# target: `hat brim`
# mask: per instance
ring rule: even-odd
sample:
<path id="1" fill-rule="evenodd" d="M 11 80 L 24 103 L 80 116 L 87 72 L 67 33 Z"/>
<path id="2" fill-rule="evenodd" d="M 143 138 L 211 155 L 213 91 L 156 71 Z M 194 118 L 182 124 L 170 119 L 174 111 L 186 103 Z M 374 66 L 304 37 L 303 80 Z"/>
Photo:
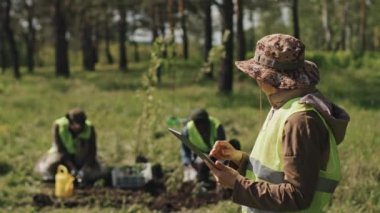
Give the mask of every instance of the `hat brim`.
<path id="1" fill-rule="evenodd" d="M 252 78 L 269 84 L 276 88 L 281 89 L 289 89 L 302 88 L 314 86 L 319 83 L 319 71 L 317 66 L 313 62 L 305 60 L 302 66 L 296 70 L 292 71 L 281 71 L 259 64 L 253 59 L 242 61 L 236 61 L 235 64 L 238 69 L 248 75 Z"/>

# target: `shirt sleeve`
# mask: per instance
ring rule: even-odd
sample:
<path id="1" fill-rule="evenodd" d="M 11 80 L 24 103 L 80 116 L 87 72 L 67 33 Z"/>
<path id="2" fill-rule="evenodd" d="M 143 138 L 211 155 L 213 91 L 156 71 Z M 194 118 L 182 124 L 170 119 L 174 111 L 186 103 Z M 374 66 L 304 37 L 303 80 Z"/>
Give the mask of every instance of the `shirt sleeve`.
<path id="1" fill-rule="evenodd" d="M 285 182 L 280 184 L 272 184 L 265 182 L 250 180 L 240 175 L 234 185 L 233 197 L 233 201 L 239 204 L 250 207 L 259 209 L 277 211 L 292 211 L 306 209 L 311 203 L 313 197 L 319 174 L 319 170 L 323 168 L 326 163 L 324 157 L 328 151 L 328 132 L 322 121 L 314 111 L 309 111 L 305 112 L 299 112 L 291 115 L 285 123 L 282 143 L 283 147 L 284 173 L 284 178 Z"/>
<path id="2" fill-rule="evenodd" d="M 217 135 L 216 139 L 219 140 L 225 140 L 226 138 L 225 131 L 223 125 L 219 125 L 217 128 Z"/>
<path id="3" fill-rule="evenodd" d="M 243 152 L 242 155 L 242 157 L 239 163 L 240 164 L 236 164 L 232 161 L 227 162 L 229 163 L 228 166 L 238 171 L 240 175 L 245 176 L 246 171 L 249 161 L 249 155 L 247 153 Z"/>
<path id="4" fill-rule="evenodd" d="M 190 165 L 191 163 L 191 157 L 192 153 L 190 149 L 183 143 L 181 143 L 180 153 L 181 155 L 181 160 L 183 165 Z M 188 133 L 188 129 L 185 127 L 182 131 L 182 135 L 183 135 L 187 138 L 189 137 Z"/>
<path id="5" fill-rule="evenodd" d="M 89 141 L 89 148 L 88 155 L 85 162 L 90 164 L 95 162 L 96 161 L 97 151 L 97 144 L 95 128 L 92 125 L 91 129 L 91 133 L 88 143 Z"/>
<path id="6" fill-rule="evenodd" d="M 56 149 L 58 153 L 66 155 L 67 154 L 68 154 L 67 150 L 62 141 L 59 135 L 59 126 L 56 124 L 54 124 L 52 128 L 52 133 L 53 139 L 52 137 L 53 143 L 53 145 Z"/>

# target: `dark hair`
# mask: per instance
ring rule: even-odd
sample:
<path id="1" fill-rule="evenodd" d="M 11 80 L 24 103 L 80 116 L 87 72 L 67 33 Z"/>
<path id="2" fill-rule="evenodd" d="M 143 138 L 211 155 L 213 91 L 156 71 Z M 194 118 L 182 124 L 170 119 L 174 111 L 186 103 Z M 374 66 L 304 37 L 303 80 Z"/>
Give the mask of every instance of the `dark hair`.
<path id="1" fill-rule="evenodd" d="M 74 123 L 72 122 L 82 125 L 80 126 L 84 126 L 86 119 L 87 119 L 86 116 L 85 112 L 82 109 L 78 108 L 72 108 L 66 115 L 66 117 L 69 119 L 70 123 Z"/>
<path id="2" fill-rule="evenodd" d="M 192 111 L 189 117 L 189 120 L 194 120 L 192 121 L 197 122 L 208 121 L 209 120 L 209 116 L 206 110 L 204 109 L 196 109 Z"/>

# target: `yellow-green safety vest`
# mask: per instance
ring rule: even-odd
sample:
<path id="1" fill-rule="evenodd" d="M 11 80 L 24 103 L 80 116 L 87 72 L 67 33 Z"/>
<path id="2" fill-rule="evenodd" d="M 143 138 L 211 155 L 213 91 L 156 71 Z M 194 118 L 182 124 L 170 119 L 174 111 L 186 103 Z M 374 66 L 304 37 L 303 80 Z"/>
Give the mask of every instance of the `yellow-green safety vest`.
<path id="1" fill-rule="evenodd" d="M 92 125 L 90 121 L 88 120 L 85 121 L 85 126 L 83 131 L 74 139 L 72 135 L 69 130 L 69 119 L 65 117 L 61 117 L 53 122 L 58 125 L 59 136 L 64 146 L 69 154 L 75 154 L 76 150 L 76 141 L 81 140 L 87 140 L 90 138 L 91 134 Z M 55 148 L 54 147 L 48 152 L 54 152 Z"/>
<path id="2" fill-rule="evenodd" d="M 209 145 L 203 140 L 194 123 L 194 121 L 189 121 L 187 124 L 188 133 L 189 137 L 189 140 L 204 153 L 208 153 L 211 149 L 215 142 L 217 138 L 217 128 L 218 128 L 220 124 L 219 120 L 213 117 L 209 117 L 210 123 L 210 145 Z"/>
<path id="3" fill-rule="evenodd" d="M 318 111 L 309 105 L 299 103 L 300 98 L 296 98 L 290 100 L 279 109 L 274 112 L 273 114 L 269 113 L 260 131 L 250 156 L 250 164 L 247 169 L 245 176 L 256 181 L 263 181 L 275 184 L 284 183 L 284 168 L 282 144 L 282 139 L 285 122 L 291 115 L 297 112 L 308 111 L 312 111 L 316 112 L 323 122 L 329 134 L 329 145 L 330 149 L 329 158 L 326 169 L 326 170 L 319 170 L 319 178 L 311 204 L 307 209 L 297 212 L 306 212 L 311 213 L 318 212 L 322 212 L 323 208 L 328 204 L 332 197 L 332 195 L 341 178 L 340 167 L 340 163 L 335 138 L 330 128 Z M 244 206 L 242 206 L 242 212 L 270 212 Z"/>

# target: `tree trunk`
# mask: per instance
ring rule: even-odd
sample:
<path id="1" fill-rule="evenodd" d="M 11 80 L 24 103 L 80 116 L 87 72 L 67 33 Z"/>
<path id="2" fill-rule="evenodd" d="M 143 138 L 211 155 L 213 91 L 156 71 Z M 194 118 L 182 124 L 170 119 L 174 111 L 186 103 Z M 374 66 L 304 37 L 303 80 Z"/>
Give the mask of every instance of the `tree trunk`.
<path id="1" fill-rule="evenodd" d="M 331 9 L 330 8 L 332 3 L 330 1 L 326 0 L 322 0 L 322 23 L 324 31 L 325 47 L 326 50 L 332 50 L 332 39 L 333 35 L 330 22 L 330 13 Z"/>
<path id="2" fill-rule="evenodd" d="M 135 62 L 139 62 L 140 60 L 139 49 L 139 45 L 136 40 L 133 41 L 134 51 L 134 58 Z M 135 32 L 137 28 L 137 22 L 136 15 L 136 11 L 134 11 L 133 16 L 133 32 Z"/>
<path id="3" fill-rule="evenodd" d="M 340 47 L 337 49 L 346 50 L 347 50 L 348 46 L 347 44 L 348 40 L 347 38 L 349 30 L 348 21 L 349 4 L 348 0 L 343 0 L 343 4 L 342 5 L 343 7 L 341 17 L 341 35 L 339 43 Z"/>
<path id="4" fill-rule="evenodd" d="M 233 28 L 233 0 L 223 0 L 223 4 L 222 8 L 223 12 L 223 32 L 229 31 L 230 33 L 228 39 L 224 42 L 225 50 L 225 56 L 222 60 L 221 65 L 221 70 L 219 82 L 219 92 L 224 93 L 228 93 L 232 92 L 233 84 Z"/>
<path id="5" fill-rule="evenodd" d="M 126 41 L 127 26 L 126 19 L 126 9 L 124 6 L 120 5 L 119 6 L 119 13 L 120 17 L 119 24 L 119 67 L 122 72 L 123 72 L 127 71 L 128 67 L 127 66 Z"/>
<path id="6" fill-rule="evenodd" d="M 158 27 L 157 21 L 158 15 L 157 17 L 156 5 L 154 1 L 152 0 L 150 5 L 151 9 L 151 23 L 152 39 L 152 44 L 155 41 L 158 36 L 158 32 L 157 27 L 158 29 L 157 25 Z"/>
<path id="7" fill-rule="evenodd" d="M 27 63 L 28 71 L 32 73 L 34 70 L 34 60 L 36 36 L 36 32 L 33 25 L 34 11 L 34 2 L 32 2 L 31 5 L 26 5 L 27 13 L 28 30 L 27 41 Z"/>
<path id="8" fill-rule="evenodd" d="M 4 32 L 7 38 L 9 43 L 10 53 L 12 60 L 14 73 L 14 77 L 17 79 L 21 79 L 21 75 L 19 69 L 18 53 L 16 45 L 16 42 L 14 38 L 14 34 L 12 29 L 10 26 L 11 19 L 10 16 L 11 4 L 11 0 L 5 0 L 2 6 L 4 7 L 5 11 L 3 21 L 3 26 Z"/>
<path id="9" fill-rule="evenodd" d="M 83 44 L 83 68 L 88 71 L 94 71 L 95 69 L 95 61 L 96 59 L 94 47 L 94 43 L 92 38 L 93 30 L 91 24 L 86 24 L 88 25 L 84 26 L 83 32 L 83 36 L 82 40 Z"/>
<path id="10" fill-rule="evenodd" d="M 298 9 L 298 0 L 293 0 L 292 7 L 293 23 L 293 31 L 294 37 L 298 38 L 299 40 L 300 38 L 300 31 L 299 26 Z"/>
<path id="11" fill-rule="evenodd" d="M 204 62 L 206 63 L 210 63 L 208 60 L 209 53 L 212 48 L 212 35 L 213 31 L 212 26 L 212 17 L 211 12 L 212 0 L 203 0 L 203 6 L 205 18 L 204 21 L 204 28 L 205 32 L 204 36 L 205 41 L 204 46 Z M 210 71 L 205 74 L 205 77 L 211 79 L 213 78 L 213 66 L 211 63 L 210 67 Z"/>
<path id="12" fill-rule="evenodd" d="M 6 46 L 5 38 L 2 31 L 1 26 L 0 28 L 0 64 L 1 72 L 5 72 L 6 68 L 8 67 L 6 49 L 5 44 Z M 0 18 L 0 23 L 2 23 L 2 21 Z"/>
<path id="13" fill-rule="evenodd" d="M 134 58 L 135 62 L 139 62 L 140 60 L 139 50 L 139 46 L 137 42 L 135 41 L 133 42 L 134 50 Z"/>
<path id="14" fill-rule="evenodd" d="M 95 67 L 98 62 L 99 62 L 99 43 L 101 39 L 100 26 L 99 20 L 95 19 L 93 29 L 93 33 L 94 35 L 92 41 L 93 42 L 93 46 L 92 51 L 93 51 L 92 56 L 93 54 L 93 62 Z"/>
<path id="15" fill-rule="evenodd" d="M 247 40 L 249 41 L 248 45 L 249 51 L 250 51 L 254 50 L 255 46 L 255 31 L 254 27 L 255 27 L 253 23 L 254 23 L 254 10 L 251 10 L 249 15 L 249 19 L 251 24 L 250 34 L 250 38 Z"/>
<path id="16" fill-rule="evenodd" d="M 183 52 L 183 56 L 186 61 L 188 58 L 189 53 L 188 46 L 188 37 L 187 33 L 186 18 L 186 13 L 185 9 L 186 7 L 185 2 L 184 0 L 180 0 L 179 3 L 179 10 L 181 18 L 181 26 L 183 33 L 182 31 L 182 36 Z"/>
<path id="17" fill-rule="evenodd" d="M 158 22 L 157 23 L 158 29 L 159 27 L 160 35 L 163 39 L 164 38 L 166 34 L 165 22 L 164 15 L 163 5 L 158 3 L 155 6 L 155 18 Z M 168 53 L 167 52 L 167 46 L 165 45 L 164 44 L 163 49 L 164 47 L 162 55 L 163 58 L 167 58 Z"/>
<path id="18" fill-rule="evenodd" d="M 107 14 L 107 18 L 104 24 L 105 35 L 105 53 L 108 65 L 109 64 L 113 64 L 114 62 L 114 60 L 110 50 L 110 42 L 111 38 L 109 24 L 109 18 Z"/>
<path id="19" fill-rule="evenodd" d="M 169 53 L 173 56 L 171 57 L 175 57 L 177 53 L 176 54 L 175 41 L 175 18 L 173 17 L 174 15 L 174 0 L 167 0 L 167 13 L 170 30 L 170 36 L 173 38 L 174 48 L 171 48 L 171 51 L 173 52 Z"/>
<path id="20" fill-rule="evenodd" d="M 168 20 L 170 29 L 170 33 L 173 37 L 174 35 L 174 31 L 175 25 L 173 15 L 174 0 L 167 0 L 167 8 Z"/>
<path id="21" fill-rule="evenodd" d="M 243 22 L 244 1 L 245 0 L 237 0 L 237 26 L 238 52 L 238 60 L 243 60 L 245 59 L 246 51 L 246 45 L 244 29 Z"/>
<path id="22" fill-rule="evenodd" d="M 82 20 L 83 25 L 82 28 L 82 48 L 83 62 L 83 66 L 84 70 L 89 71 L 94 71 L 95 69 L 95 65 L 96 55 L 95 57 L 96 51 L 94 46 L 93 35 L 93 28 L 92 23 L 90 23 L 89 17 L 86 17 L 85 12 L 82 12 L 83 16 L 84 16 Z"/>
<path id="23" fill-rule="evenodd" d="M 63 1 L 59 0 L 54 0 L 53 2 L 55 11 L 54 16 L 55 41 L 55 65 L 56 75 L 59 76 L 69 77 L 70 75 L 69 65 L 68 50 L 68 42 L 66 38 L 67 28 L 66 24 L 65 9 L 63 5 Z"/>
<path id="24" fill-rule="evenodd" d="M 360 44 L 359 50 L 360 48 L 360 53 L 364 53 L 366 49 L 366 40 L 367 16 L 367 11 L 366 0 L 360 0 L 360 24 L 359 28 Z"/>
<path id="25" fill-rule="evenodd" d="M 165 37 L 166 33 L 165 23 L 164 16 L 164 11 L 162 11 L 162 9 L 160 5 L 157 5 L 156 8 L 156 14 L 158 18 L 158 22 L 160 34 L 163 37 Z"/>
<path id="26" fill-rule="evenodd" d="M 212 21 L 211 10 L 212 0 L 204 0 L 204 6 L 203 4 L 205 18 L 204 21 L 205 38 L 204 51 L 204 61 L 207 62 L 208 60 L 208 54 L 212 47 Z"/>

